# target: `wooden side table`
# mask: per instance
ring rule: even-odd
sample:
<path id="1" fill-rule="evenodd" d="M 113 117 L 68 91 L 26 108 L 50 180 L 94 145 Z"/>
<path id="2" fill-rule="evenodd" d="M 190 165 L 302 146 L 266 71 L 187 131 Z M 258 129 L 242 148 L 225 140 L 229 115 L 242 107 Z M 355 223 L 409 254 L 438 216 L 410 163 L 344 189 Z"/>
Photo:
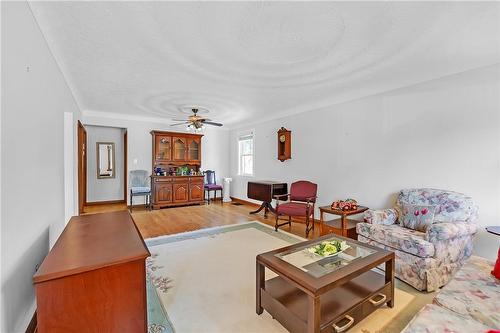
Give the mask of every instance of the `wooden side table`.
<path id="1" fill-rule="evenodd" d="M 336 209 L 332 209 L 331 206 L 323 206 L 319 207 L 320 213 L 320 234 L 324 235 L 332 233 L 357 240 L 356 225 L 359 221 L 351 220 L 346 217 L 362 213 L 368 209 L 368 207 L 360 206 L 355 210 L 345 211 Z M 341 217 L 333 220 L 324 221 L 324 213 L 331 214 L 340 216 Z"/>

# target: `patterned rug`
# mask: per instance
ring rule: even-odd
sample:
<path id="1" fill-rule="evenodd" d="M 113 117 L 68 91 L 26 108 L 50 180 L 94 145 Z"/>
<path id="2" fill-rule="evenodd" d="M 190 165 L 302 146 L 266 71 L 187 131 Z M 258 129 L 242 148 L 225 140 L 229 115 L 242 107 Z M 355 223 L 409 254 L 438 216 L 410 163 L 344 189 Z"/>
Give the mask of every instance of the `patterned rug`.
<path id="1" fill-rule="evenodd" d="M 259 317 L 255 312 L 255 258 L 257 254 L 305 240 L 283 231 L 275 232 L 273 228 L 258 222 L 249 222 L 242 224 L 213 228 L 145 240 L 152 255 L 147 262 L 148 290 L 148 311 L 149 333 L 232 332 L 288 332 L 265 311 Z M 402 291 L 397 282 L 394 308 L 382 307 L 349 331 L 365 333 L 386 332 L 398 332 L 420 307 L 409 306 L 419 293 L 408 290 Z M 266 279 L 273 278 L 274 274 L 266 269 Z M 410 308 L 411 317 L 407 315 L 405 308 Z"/>

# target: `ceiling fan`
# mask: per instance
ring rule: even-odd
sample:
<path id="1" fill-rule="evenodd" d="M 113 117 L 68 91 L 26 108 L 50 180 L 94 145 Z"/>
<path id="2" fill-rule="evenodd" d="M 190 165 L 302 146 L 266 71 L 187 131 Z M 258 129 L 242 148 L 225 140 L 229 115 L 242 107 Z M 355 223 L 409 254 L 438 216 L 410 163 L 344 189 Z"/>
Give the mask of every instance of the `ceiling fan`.
<path id="1" fill-rule="evenodd" d="M 170 126 L 188 125 L 188 129 L 199 130 L 203 129 L 205 124 L 206 125 L 210 125 L 220 127 L 224 125 L 216 122 L 212 122 L 210 119 L 199 116 L 197 114 L 199 110 L 196 108 L 192 108 L 193 115 L 190 115 L 187 120 L 185 119 L 171 119 L 174 121 L 182 121 L 179 123 L 171 124 Z"/>

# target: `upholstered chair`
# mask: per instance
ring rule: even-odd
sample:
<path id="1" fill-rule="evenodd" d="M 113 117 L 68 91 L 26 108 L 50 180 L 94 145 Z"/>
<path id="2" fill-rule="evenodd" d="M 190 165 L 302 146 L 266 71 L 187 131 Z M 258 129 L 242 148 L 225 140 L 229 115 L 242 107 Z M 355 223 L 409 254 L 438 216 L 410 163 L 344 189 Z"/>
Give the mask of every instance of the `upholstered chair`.
<path id="1" fill-rule="evenodd" d="M 314 229 L 314 207 L 317 196 L 317 184 L 307 181 L 298 181 L 293 183 L 292 183 L 289 194 L 278 195 L 274 197 L 277 201 L 276 208 L 276 217 L 275 230 L 277 231 L 279 227 L 287 224 L 291 226 L 291 217 L 304 217 L 306 225 L 306 237 L 308 237 L 309 232 Z M 282 215 L 288 216 L 288 221 L 279 225 L 279 216 Z M 290 200 L 280 205 L 280 199 L 285 199 L 286 197 Z M 310 227 L 310 219 L 312 216 L 312 222 Z"/>
<path id="2" fill-rule="evenodd" d="M 210 192 L 214 190 L 214 200 L 217 196 L 217 191 L 220 191 L 221 202 L 222 204 L 222 193 L 223 189 L 222 185 L 216 184 L 216 178 L 215 171 L 211 170 L 207 170 L 204 172 L 205 178 L 204 190 L 208 193 L 208 203 L 209 205 L 211 200 L 210 196 Z"/>
<path id="3" fill-rule="evenodd" d="M 425 188 L 400 190 L 394 208 L 382 210 L 368 210 L 365 214 L 365 222 L 357 224 L 358 240 L 365 243 L 394 251 L 396 256 L 396 276 L 419 290 L 433 291 L 445 285 L 471 255 L 473 247 L 473 237 L 477 230 L 476 224 L 478 208 L 470 197 L 460 193 L 449 191 Z M 412 222 L 412 218 L 425 218 L 426 222 L 422 224 Z"/>
<path id="4" fill-rule="evenodd" d="M 130 202 L 130 210 L 132 213 L 133 201 L 133 196 L 144 196 L 146 205 L 150 210 L 151 206 L 151 184 L 150 175 L 148 171 L 144 170 L 131 170 L 129 173 Z"/>

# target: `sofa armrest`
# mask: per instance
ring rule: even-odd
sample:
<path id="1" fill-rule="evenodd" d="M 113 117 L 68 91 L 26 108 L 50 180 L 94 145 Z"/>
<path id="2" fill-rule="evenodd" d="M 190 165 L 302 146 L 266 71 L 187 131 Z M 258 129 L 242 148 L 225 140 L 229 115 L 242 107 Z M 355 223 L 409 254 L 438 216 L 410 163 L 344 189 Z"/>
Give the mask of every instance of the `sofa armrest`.
<path id="1" fill-rule="evenodd" d="M 472 223 L 464 222 L 444 222 L 442 223 L 434 223 L 427 229 L 426 234 L 426 240 L 433 242 L 471 235 L 475 234 L 477 232 L 477 228 L 476 224 Z"/>
<path id="2" fill-rule="evenodd" d="M 364 220 L 366 223 L 386 225 L 391 225 L 396 223 L 398 216 L 397 212 L 395 209 L 391 209 L 375 210 L 370 209 L 364 212 Z"/>

